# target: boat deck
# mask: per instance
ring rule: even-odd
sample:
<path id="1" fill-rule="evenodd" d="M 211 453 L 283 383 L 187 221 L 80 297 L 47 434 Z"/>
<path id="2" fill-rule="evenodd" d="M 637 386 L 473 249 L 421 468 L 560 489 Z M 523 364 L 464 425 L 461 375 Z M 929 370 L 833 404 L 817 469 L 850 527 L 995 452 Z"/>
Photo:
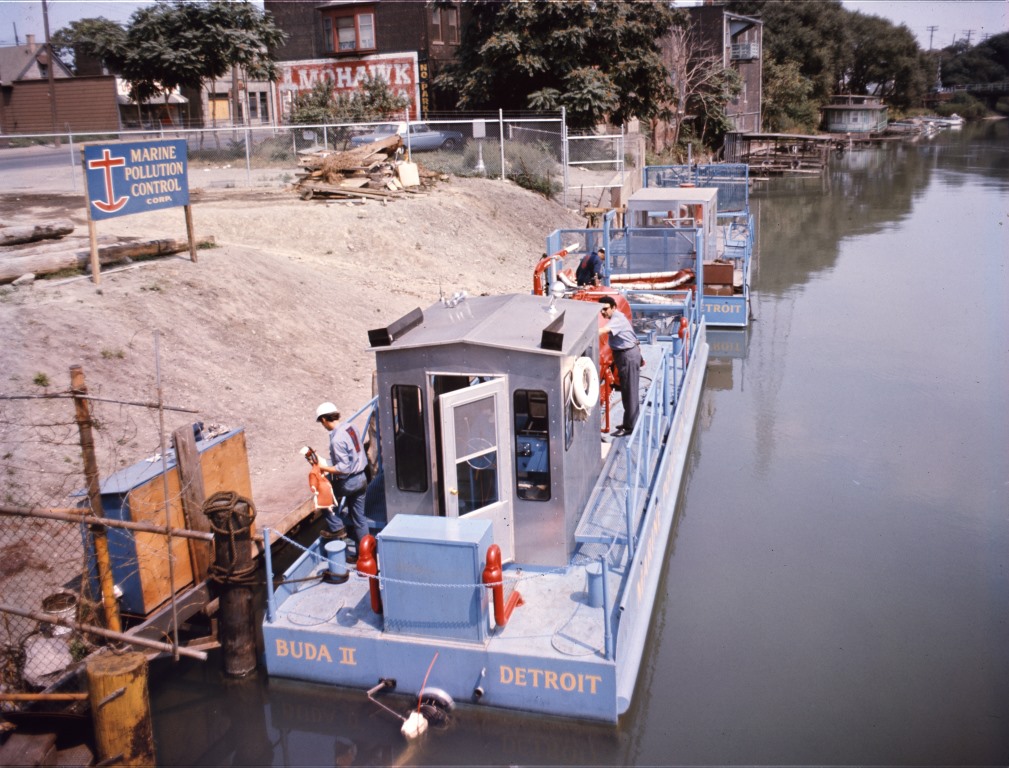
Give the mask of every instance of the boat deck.
<path id="1" fill-rule="evenodd" d="M 615 649 L 621 621 L 645 622 L 635 633 L 645 636 L 650 610 L 624 614 L 624 595 L 653 557 L 634 549 L 641 544 L 643 517 L 655 508 L 651 486 L 659 466 L 673 475 L 665 464 L 682 466 L 703 375 L 704 359 L 691 377 L 691 394 L 677 418 L 686 437 L 676 439 L 678 456 L 668 463 L 664 438 L 669 431 L 674 409 L 655 406 L 667 401 L 685 379 L 681 360 L 668 356 L 669 343 L 643 346 L 642 388 L 646 399 L 633 437 L 602 437 L 603 467 L 576 534 L 577 546 L 568 565 L 552 568 L 507 563 L 502 571 L 506 597 L 517 590 L 523 599 L 504 626 L 489 625 L 483 638 L 458 639 L 391 631 L 384 618 L 371 609 L 369 577 L 352 570 L 345 584 L 328 583 L 322 578 L 329 568 L 318 540 L 286 573 L 263 628 L 271 674 L 363 688 L 373 687 L 380 678 L 397 679 L 397 689 L 416 692 L 427 686 L 445 690 L 457 699 L 469 696 L 483 704 L 614 721 L 628 701 L 621 693 L 630 667 Z M 447 590 L 477 590 L 481 600 L 490 600 L 490 589 L 476 584 L 408 584 L 432 601 L 453 597 Z M 673 512 L 663 511 L 664 518 L 654 536 L 664 543 Z M 613 424 L 622 418 L 619 392 L 612 395 Z M 627 530 L 636 531 L 629 543 Z"/>

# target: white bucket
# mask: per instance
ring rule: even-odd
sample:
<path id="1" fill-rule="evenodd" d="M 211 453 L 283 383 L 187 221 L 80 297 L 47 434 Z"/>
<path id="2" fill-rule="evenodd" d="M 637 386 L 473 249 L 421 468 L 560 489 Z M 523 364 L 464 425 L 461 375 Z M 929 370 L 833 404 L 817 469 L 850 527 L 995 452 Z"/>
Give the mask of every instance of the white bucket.
<path id="1" fill-rule="evenodd" d="M 75 621 L 79 601 L 77 595 L 70 592 L 60 592 L 49 595 L 42 600 L 42 612 L 55 618 L 70 621 Z M 42 627 L 45 632 L 53 636 L 66 635 L 72 633 L 72 628 L 57 624 L 49 624 Z"/>

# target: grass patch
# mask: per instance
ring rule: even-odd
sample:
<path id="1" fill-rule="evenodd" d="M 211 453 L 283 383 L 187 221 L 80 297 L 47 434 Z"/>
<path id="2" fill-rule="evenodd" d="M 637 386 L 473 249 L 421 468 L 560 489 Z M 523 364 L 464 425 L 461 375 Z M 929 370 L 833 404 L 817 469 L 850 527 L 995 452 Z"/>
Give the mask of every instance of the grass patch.
<path id="1" fill-rule="evenodd" d="M 38 386 L 42 387 L 46 387 L 50 386 L 50 380 L 47 374 L 43 372 L 39 372 L 34 375 L 33 379 L 33 383 Z"/>

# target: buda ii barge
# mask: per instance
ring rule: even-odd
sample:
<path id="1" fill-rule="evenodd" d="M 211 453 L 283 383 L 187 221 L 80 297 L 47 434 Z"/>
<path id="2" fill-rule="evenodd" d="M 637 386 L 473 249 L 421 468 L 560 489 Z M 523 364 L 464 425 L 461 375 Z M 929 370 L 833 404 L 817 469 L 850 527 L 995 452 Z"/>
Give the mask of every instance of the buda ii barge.
<path id="1" fill-rule="evenodd" d="M 369 334 L 376 361 L 379 395 L 353 418 L 358 425 L 375 419 L 386 501 L 386 523 L 362 544 L 355 571 L 344 565 L 339 543 L 317 541 L 284 574 L 279 587 L 269 591 L 263 630 L 269 675 L 410 695 L 614 723 L 630 706 L 648 633 L 709 356 L 705 322 L 693 290 L 661 290 L 640 312 L 632 294 L 608 286 L 570 292 L 554 280 L 550 296 L 453 297 Z M 615 395 L 598 299 L 609 294 L 634 325 L 642 350 L 640 413 L 631 435 L 614 439 L 607 430 L 622 419 L 620 397 Z M 674 242 L 658 230 L 667 224 L 642 216 L 647 231 L 627 230 L 621 257 Z M 703 229 L 691 232 L 697 280 L 702 284 Z M 714 219 L 714 194 L 699 200 Z M 685 229 L 676 232 L 677 253 L 682 255 Z"/>

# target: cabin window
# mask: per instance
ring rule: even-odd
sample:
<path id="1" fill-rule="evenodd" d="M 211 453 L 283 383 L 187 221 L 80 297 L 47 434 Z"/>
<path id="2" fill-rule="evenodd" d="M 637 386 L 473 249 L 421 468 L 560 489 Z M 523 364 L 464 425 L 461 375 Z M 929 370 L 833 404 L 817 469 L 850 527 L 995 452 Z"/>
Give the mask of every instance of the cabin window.
<path id="1" fill-rule="evenodd" d="M 548 501 L 551 495 L 548 401 L 546 392 L 539 390 L 516 390 L 513 399 L 517 495 L 519 499 L 534 501 Z"/>
<path id="2" fill-rule="evenodd" d="M 393 434 L 397 487 L 403 491 L 424 493 L 429 488 L 426 453 L 426 440 L 424 410 L 420 387 L 408 385 L 393 385 L 392 392 Z"/>
<path id="3" fill-rule="evenodd" d="M 335 53 L 343 53 L 374 50 L 376 47 L 374 14 L 369 7 L 367 11 L 359 10 L 355 12 L 351 9 L 325 13 L 322 17 L 324 44 L 326 52 Z"/>

